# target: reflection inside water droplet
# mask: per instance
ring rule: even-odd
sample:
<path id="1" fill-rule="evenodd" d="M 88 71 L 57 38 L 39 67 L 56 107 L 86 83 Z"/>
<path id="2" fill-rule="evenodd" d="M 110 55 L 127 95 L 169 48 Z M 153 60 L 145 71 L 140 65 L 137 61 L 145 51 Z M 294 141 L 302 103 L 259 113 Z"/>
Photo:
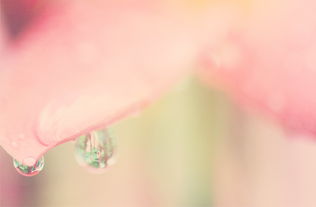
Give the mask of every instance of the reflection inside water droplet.
<path id="1" fill-rule="evenodd" d="M 103 172 L 103 168 L 104 169 L 112 164 L 113 164 L 114 160 L 113 156 L 115 151 L 115 146 L 112 137 L 108 135 L 107 130 L 96 130 L 84 135 L 79 137 L 76 142 L 75 149 L 76 158 L 79 164 L 85 166 L 90 168 L 88 169 L 93 169 L 94 172 Z"/>
<path id="2" fill-rule="evenodd" d="M 44 164 L 44 157 L 41 157 L 40 159 L 36 161 L 35 159 L 31 158 L 26 158 L 22 163 L 14 159 L 13 160 L 13 164 L 16 169 L 21 175 L 26 176 L 32 176 L 36 175 L 41 171 L 43 170 Z"/>

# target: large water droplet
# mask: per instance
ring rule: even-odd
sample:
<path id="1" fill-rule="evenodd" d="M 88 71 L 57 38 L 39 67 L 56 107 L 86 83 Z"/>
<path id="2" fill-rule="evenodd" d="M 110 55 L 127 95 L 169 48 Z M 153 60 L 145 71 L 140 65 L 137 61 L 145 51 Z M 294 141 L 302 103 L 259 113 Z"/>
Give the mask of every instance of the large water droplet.
<path id="1" fill-rule="evenodd" d="M 113 156 L 115 152 L 115 146 L 113 138 L 110 136 L 106 130 L 96 130 L 84 135 L 79 137 L 76 142 L 75 149 L 76 158 L 79 164 L 83 166 L 87 167 L 94 172 L 103 172 L 105 168 L 109 166 L 115 162 Z"/>
<path id="2" fill-rule="evenodd" d="M 14 159 L 13 160 L 13 164 L 16 169 L 21 175 L 26 176 L 32 176 L 36 175 L 41 171 L 43 170 L 44 164 L 44 157 L 42 157 L 38 160 L 33 159 L 35 158 L 28 158 L 24 159 L 22 163 Z"/>

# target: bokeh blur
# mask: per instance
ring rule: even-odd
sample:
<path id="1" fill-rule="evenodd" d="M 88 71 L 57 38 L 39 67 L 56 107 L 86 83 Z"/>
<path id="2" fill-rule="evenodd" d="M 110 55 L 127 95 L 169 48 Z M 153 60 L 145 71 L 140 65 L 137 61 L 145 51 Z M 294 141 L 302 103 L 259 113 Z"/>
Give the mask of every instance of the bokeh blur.
<path id="1" fill-rule="evenodd" d="M 194 78 L 180 84 L 156 103 L 141 113 L 117 123 L 110 128 L 111 135 L 117 139 L 118 145 L 117 163 L 101 175 L 92 174 L 77 164 L 73 155 L 74 143 L 67 143 L 53 149 L 47 153 L 45 170 L 38 175 L 30 178 L 19 175 L 12 166 L 11 157 L 1 150 L 0 207 L 84 207 L 88 206 L 101 207 L 105 206 L 118 207 L 242 207 L 307 207 L 315 205 L 316 180 L 315 178 L 316 168 L 313 163 L 316 156 L 316 145 L 311 141 L 288 136 L 286 131 L 259 113 L 238 106 L 221 92 L 207 88 Z"/>
<path id="2" fill-rule="evenodd" d="M 313 0 L 121 0 L 0 0 L 0 207 L 316 207 L 316 142 L 316 97 L 314 93 L 316 74 L 316 29 L 315 15 L 316 4 Z M 77 163 L 74 155 L 75 141 L 80 136 L 89 135 L 102 127 L 107 127 L 110 135 L 117 143 L 116 163 L 101 174 L 94 174 Z M 15 165 L 29 169 L 24 162 L 32 164 L 45 154 L 45 169 L 36 176 L 24 177 L 14 169 L 12 158 Z M 88 147 L 84 146 L 78 150 L 84 156 Z"/>

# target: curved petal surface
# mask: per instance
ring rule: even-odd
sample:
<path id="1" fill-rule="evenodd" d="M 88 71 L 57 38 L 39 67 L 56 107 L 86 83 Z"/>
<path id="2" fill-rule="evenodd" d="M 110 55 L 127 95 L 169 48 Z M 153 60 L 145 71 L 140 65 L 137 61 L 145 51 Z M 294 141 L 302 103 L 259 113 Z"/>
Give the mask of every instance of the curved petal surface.
<path id="1" fill-rule="evenodd" d="M 207 76 L 208 81 L 216 82 L 241 100 L 247 104 L 254 105 L 272 114 L 289 128 L 293 130 L 307 133 L 316 134 L 316 112 L 315 108 L 316 100 L 314 93 L 316 89 L 316 12 L 316 1 L 308 0 L 253 0 L 249 2 L 246 11 L 236 17 L 234 23 L 227 33 L 222 38 L 222 40 L 210 45 L 202 58 L 207 67 L 202 71 L 203 77 Z"/>
<path id="2" fill-rule="evenodd" d="M 41 13 L 39 21 L 35 21 L 30 27 L 17 29 L 21 35 L 13 41 L 9 41 L 1 55 L 0 70 L 0 144 L 7 152 L 20 161 L 29 158 L 38 158 L 49 149 L 63 142 L 73 139 L 77 136 L 89 130 L 104 126 L 121 117 L 140 108 L 149 102 L 181 76 L 186 68 L 190 68 L 195 59 L 197 49 L 196 36 L 189 19 L 176 10 L 169 9 L 160 1 L 106 1 L 100 0 L 88 1 L 68 0 L 50 2 L 49 6 Z"/>

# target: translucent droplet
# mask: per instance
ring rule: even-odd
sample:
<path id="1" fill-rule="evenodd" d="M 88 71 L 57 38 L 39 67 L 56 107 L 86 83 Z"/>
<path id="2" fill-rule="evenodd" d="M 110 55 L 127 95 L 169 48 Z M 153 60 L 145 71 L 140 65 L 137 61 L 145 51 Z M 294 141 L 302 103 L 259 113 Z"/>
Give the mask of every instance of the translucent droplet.
<path id="1" fill-rule="evenodd" d="M 76 142 L 75 149 L 76 158 L 79 164 L 83 166 L 87 167 L 94 172 L 103 172 L 105 168 L 113 164 L 114 162 L 115 145 L 112 137 L 108 135 L 107 130 L 96 130 L 84 135 L 79 137 Z"/>
<path id="2" fill-rule="evenodd" d="M 41 171 L 43 170 L 44 164 L 44 157 L 42 157 L 38 160 L 33 159 L 35 158 L 28 158 L 24 159 L 22 163 L 14 159 L 13 158 L 13 162 L 14 166 L 18 172 L 22 175 L 27 176 L 32 176 L 36 175 Z"/>

